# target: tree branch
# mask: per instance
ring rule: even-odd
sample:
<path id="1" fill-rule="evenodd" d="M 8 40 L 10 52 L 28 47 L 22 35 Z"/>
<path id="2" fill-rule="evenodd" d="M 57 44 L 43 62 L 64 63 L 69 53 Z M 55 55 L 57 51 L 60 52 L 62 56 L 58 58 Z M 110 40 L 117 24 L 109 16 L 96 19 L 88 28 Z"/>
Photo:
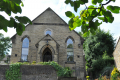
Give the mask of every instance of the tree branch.
<path id="1" fill-rule="evenodd" d="M 85 3 L 86 9 L 88 9 L 88 7 L 86 5 Z"/>
<path id="2" fill-rule="evenodd" d="M 99 8 L 86 8 L 89 9 L 101 9 Z"/>
<path id="3" fill-rule="evenodd" d="M 112 1 L 110 0 L 104 4 L 103 3 L 99 9 L 101 10 L 94 16 L 93 17 L 90 22 L 96 17 L 98 16 L 96 15 L 99 15 L 103 6 L 106 5 Z"/>
<path id="4" fill-rule="evenodd" d="M 110 0 L 104 4 L 101 4 L 103 5 L 101 6 L 106 5 L 112 1 Z"/>

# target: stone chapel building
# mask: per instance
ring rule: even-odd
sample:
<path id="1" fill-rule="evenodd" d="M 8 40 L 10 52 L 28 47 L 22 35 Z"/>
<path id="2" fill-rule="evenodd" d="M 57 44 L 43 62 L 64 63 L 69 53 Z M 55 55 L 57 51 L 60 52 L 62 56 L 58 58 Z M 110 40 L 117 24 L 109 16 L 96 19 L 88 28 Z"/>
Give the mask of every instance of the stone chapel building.
<path id="1" fill-rule="evenodd" d="M 114 50 L 113 54 L 115 65 L 120 72 L 120 36 L 118 40 L 118 41 Z"/>
<path id="2" fill-rule="evenodd" d="M 28 24 L 25 29 L 21 36 L 20 36 L 16 34 L 11 38 L 12 40 L 12 52 L 10 62 L 14 62 L 25 61 L 30 62 L 30 63 L 34 61 L 39 62 L 55 61 L 56 62 L 62 66 L 65 67 L 70 67 L 74 72 L 73 76 L 76 76 L 83 79 L 85 75 L 85 62 L 83 49 L 83 45 L 84 39 L 75 31 L 70 31 L 69 28 L 68 24 L 62 19 L 50 8 L 47 9 L 32 21 L 32 25 Z"/>

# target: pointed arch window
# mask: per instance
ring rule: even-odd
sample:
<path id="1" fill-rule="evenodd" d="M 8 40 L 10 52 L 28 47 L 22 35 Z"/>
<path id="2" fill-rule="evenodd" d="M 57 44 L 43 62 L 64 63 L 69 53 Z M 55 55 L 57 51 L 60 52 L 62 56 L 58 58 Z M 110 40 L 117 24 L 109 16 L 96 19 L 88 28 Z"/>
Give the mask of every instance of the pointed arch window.
<path id="1" fill-rule="evenodd" d="M 23 61 L 27 61 L 28 59 L 29 46 L 29 39 L 28 38 L 24 38 L 23 40 L 22 47 L 22 51 L 21 60 Z"/>
<path id="2" fill-rule="evenodd" d="M 69 38 L 67 41 L 67 61 L 70 62 L 74 61 L 74 60 L 73 47 L 73 43 L 72 39 Z"/>

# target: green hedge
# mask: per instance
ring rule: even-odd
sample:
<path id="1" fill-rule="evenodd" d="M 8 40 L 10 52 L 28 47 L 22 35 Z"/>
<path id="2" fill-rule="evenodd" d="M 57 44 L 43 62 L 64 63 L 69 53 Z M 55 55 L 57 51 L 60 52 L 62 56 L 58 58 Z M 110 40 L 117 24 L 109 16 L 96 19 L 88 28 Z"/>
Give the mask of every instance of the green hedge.
<path id="1" fill-rule="evenodd" d="M 105 71 L 102 70 L 105 69 L 103 70 L 108 69 L 104 67 L 112 67 L 114 64 L 114 59 L 109 57 L 110 58 L 103 58 L 105 59 L 101 58 L 100 59 L 93 61 L 91 72 L 92 71 L 93 78 L 98 78 L 100 75 L 101 74 Z"/>
<path id="2" fill-rule="evenodd" d="M 94 70 L 101 71 L 104 67 L 114 65 L 114 59 L 112 58 L 107 58 L 105 59 L 99 59 L 93 62 L 92 66 L 93 70 L 92 68 L 93 72 Z"/>

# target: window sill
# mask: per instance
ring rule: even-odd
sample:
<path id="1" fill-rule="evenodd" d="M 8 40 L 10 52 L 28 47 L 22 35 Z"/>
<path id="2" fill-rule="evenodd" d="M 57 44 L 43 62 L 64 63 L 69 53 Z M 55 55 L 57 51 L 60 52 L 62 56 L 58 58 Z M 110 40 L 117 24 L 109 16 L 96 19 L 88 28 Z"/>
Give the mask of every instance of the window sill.
<path id="1" fill-rule="evenodd" d="M 69 61 L 70 62 L 65 62 L 65 64 L 76 64 L 76 62 L 72 61 L 71 62 Z"/>

